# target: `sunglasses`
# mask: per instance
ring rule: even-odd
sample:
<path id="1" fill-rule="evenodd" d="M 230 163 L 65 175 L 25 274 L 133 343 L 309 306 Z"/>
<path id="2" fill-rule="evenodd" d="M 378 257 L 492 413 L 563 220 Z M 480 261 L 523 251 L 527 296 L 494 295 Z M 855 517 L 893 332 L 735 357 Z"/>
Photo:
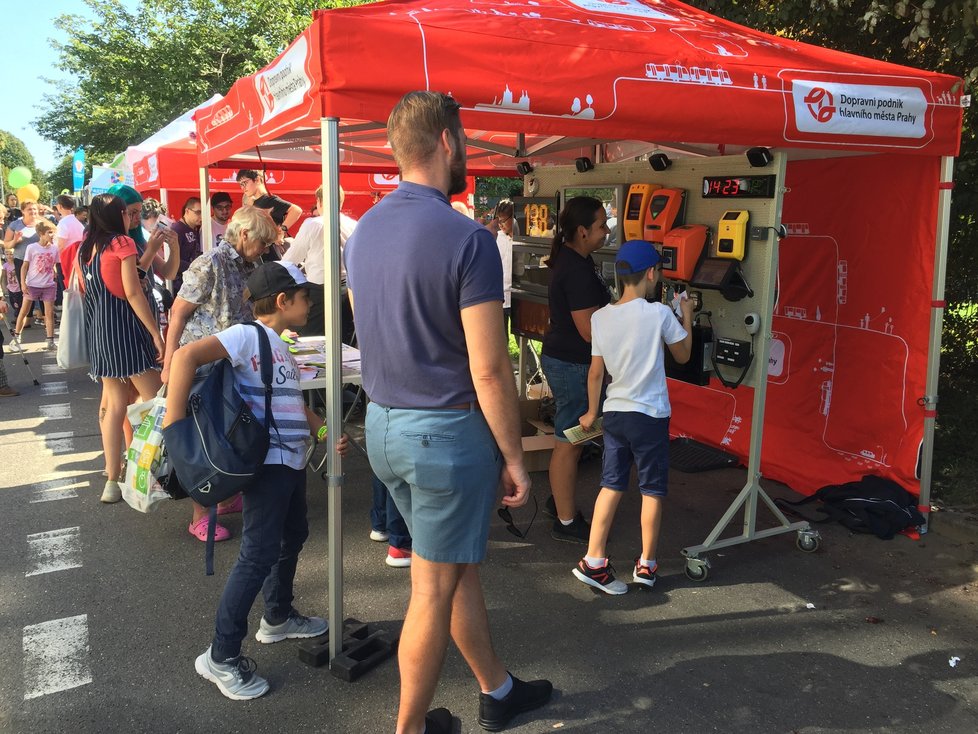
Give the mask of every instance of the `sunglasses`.
<path id="1" fill-rule="evenodd" d="M 534 505 L 534 510 L 529 523 L 525 531 L 521 531 L 514 523 L 511 513 L 510 508 L 506 507 L 501 507 L 497 510 L 497 514 L 502 521 L 506 524 L 506 528 L 510 533 L 519 538 L 524 539 L 528 536 L 538 511 L 538 504 L 536 498 L 532 497 Z"/>

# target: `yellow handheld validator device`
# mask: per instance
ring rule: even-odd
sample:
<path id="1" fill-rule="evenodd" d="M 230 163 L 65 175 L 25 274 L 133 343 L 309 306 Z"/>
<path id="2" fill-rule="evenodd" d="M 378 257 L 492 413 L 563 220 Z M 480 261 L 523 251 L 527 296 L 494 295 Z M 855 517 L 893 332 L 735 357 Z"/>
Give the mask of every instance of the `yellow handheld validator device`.
<path id="1" fill-rule="evenodd" d="M 746 248 L 749 214 L 746 210 L 729 210 L 724 213 L 719 222 L 717 236 L 716 257 L 739 260 L 743 260 L 746 253 Z"/>

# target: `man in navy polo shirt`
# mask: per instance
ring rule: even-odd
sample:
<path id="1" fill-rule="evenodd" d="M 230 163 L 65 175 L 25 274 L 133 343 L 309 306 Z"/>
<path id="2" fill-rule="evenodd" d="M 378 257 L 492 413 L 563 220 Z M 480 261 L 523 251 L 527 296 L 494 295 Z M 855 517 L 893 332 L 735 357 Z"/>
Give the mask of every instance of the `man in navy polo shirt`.
<path id="1" fill-rule="evenodd" d="M 363 386 L 371 399 L 366 420 L 368 453 L 373 471 L 388 487 L 413 536 L 412 592 L 399 646 L 401 685 L 397 734 L 451 732 L 452 716 L 445 708 L 429 711 L 450 635 L 481 685 L 479 724 L 490 731 L 501 731 L 514 715 L 546 704 L 553 690 L 549 680 L 525 682 L 510 675 L 493 650 L 478 566 L 485 556 L 490 516 L 502 481 L 504 506 L 523 506 L 531 484 L 523 463 L 515 385 L 502 333 L 503 278 L 501 264 L 493 236 L 487 229 L 452 209 L 448 197 L 465 189 L 465 138 L 457 102 L 445 94 L 412 91 L 396 105 L 388 120 L 388 138 L 402 177 L 398 188 L 365 214 L 347 244 L 345 258 L 362 361 Z"/>

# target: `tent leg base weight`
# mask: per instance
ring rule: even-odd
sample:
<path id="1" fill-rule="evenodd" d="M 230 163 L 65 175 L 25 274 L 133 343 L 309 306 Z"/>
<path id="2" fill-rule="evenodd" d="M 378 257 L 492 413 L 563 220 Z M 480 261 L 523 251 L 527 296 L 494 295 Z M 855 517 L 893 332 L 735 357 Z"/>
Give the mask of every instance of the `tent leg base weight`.
<path id="1" fill-rule="evenodd" d="M 330 663 L 329 652 L 330 630 L 325 635 L 300 643 L 298 655 L 300 661 L 313 667 L 321 667 Z M 343 630 L 344 646 L 345 649 L 349 641 L 363 640 L 369 635 L 368 625 L 352 618 L 348 618 L 344 622 Z"/>
<path id="2" fill-rule="evenodd" d="M 392 639 L 388 633 L 379 630 L 369 634 L 362 639 L 345 639 L 343 652 L 330 662 L 330 671 L 334 676 L 351 683 L 378 665 L 396 654 L 397 644 L 397 639 Z"/>

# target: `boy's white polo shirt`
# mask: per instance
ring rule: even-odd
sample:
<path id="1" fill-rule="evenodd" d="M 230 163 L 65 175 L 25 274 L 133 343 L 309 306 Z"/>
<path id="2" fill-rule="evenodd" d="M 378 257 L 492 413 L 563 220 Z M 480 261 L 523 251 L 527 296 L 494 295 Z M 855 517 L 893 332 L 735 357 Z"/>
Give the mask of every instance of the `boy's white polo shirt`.
<path id="1" fill-rule="evenodd" d="M 682 341 L 688 334 L 668 307 L 660 303 L 651 303 L 643 299 L 637 299 L 621 305 L 608 305 L 591 314 L 592 355 L 602 357 L 611 378 L 603 408 L 604 412 L 621 411 L 637 412 L 659 418 L 670 417 L 671 410 L 666 383 L 663 348 L 667 345 Z"/>

